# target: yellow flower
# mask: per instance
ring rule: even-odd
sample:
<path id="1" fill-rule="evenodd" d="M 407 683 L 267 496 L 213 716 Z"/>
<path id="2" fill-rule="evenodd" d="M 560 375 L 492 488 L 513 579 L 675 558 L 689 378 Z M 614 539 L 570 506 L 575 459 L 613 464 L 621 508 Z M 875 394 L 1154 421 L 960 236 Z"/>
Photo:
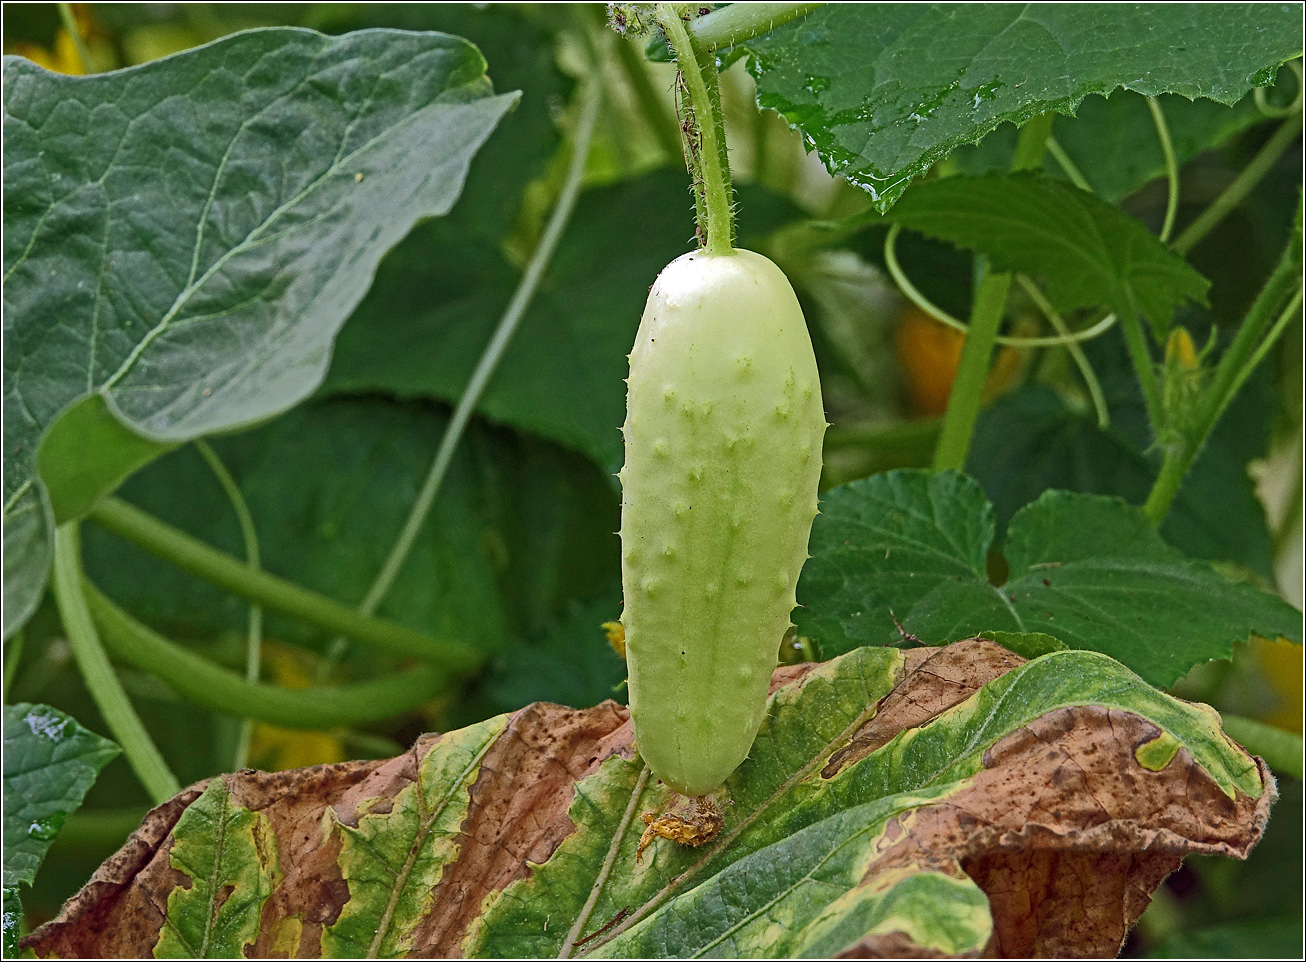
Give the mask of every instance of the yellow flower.
<path id="1" fill-rule="evenodd" d="M 342 740 L 331 732 L 287 729 L 257 722 L 252 729 L 249 757 L 251 766 L 268 771 L 276 771 L 344 761 L 348 757 Z M 283 687 L 294 689 L 306 689 L 313 683 L 305 658 L 301 653 L 280 645 L 265 643 L 263 653 L 263 666 L 270 680 Z"/>

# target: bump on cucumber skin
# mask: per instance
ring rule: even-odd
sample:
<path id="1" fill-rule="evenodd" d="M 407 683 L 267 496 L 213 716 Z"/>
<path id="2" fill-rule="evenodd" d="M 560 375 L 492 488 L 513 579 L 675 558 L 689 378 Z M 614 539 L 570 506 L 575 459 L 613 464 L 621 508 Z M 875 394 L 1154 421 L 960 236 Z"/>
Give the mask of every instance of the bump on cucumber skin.
<path id="1" fill-rule="evenodd" d="M 621 535 L 630 705 L 639 751 L 654 773 L 675 791 L 695 797 L 716 790 L 747 756 L 764 716 L 770 679 L 795 601 L 795 590 L 815 512 L 825 423 L 815 356 L 800 306 L 784 274 L 764 256 L 741 250 L 727 256 L 687 253 L 666 267 L 652 288 L 630 357 Z"/>

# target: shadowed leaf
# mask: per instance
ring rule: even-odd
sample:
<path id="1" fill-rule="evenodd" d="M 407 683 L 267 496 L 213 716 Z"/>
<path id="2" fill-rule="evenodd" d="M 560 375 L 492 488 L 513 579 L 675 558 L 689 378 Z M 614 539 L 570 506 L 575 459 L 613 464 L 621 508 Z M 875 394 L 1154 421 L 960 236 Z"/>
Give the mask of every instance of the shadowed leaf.
<path id="1" fill-rule="evenodd" d="M 1122 313 L 1138 311 L 1151 321 L 1161 340 L 1178 305 L 1189 301 L 1205 303 L 1209 282 L 1146 229 L 1140 222 L 1102 200 L 1071 185 L 1046 176 L 1023 173 L 943 178 L 914 188 L 887 217 L 926 235 L 978 251 L 988 257 L 996 269 L 1024 272 L 1044 280 L 1048 296 L 1060 311 L 1107 307 Z"/>

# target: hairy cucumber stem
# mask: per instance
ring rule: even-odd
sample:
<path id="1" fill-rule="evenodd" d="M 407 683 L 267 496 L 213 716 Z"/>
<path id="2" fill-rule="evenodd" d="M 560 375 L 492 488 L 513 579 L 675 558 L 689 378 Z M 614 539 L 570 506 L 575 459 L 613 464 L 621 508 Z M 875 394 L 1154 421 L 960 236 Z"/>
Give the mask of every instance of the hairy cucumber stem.
<path id="1" fill-rule="evenodd" d="M 711 254 L 722 255 L 733 252 L 734 230 L 734 213 L 723 117 L 715 58 L 710 52 L 695 45 L 680 14 L 680 4 L 660 4 L 659 19 L 675 54 L 682 81 L 680 86 L 681 96 L 678 107 L 688 169 L 695 182 L 696 213 L 702 246 Z"/>
<path id="2" fill-rule="evenodd" d="M 807 14 L 824 5 L 820 3 L 790 3 L 749 2 L 729 4 L 698 19 L 688 29 L 695 43 L 708 50 L 731 46 L 769 32 L 782 25 Z"/>

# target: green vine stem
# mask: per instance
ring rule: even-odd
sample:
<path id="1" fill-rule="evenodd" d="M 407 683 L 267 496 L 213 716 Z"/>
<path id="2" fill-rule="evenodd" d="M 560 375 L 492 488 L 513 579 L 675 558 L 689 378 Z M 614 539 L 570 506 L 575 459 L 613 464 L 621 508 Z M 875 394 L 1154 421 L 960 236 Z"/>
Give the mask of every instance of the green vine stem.
<path id="1" fill-rule="evenodd" d="M 1184 256 L 1239 205 L 1251 191 L 1269 172 L 1282 155 L 1294 142 L 1302 127 L 1302 114 L 1298 112 L 1286 119 L 1278 128 L 1261 149 L 1225 189 L 1175 240 L 1171 247 Z"/>
<path id="2" fill-rule="evenodd" d="M 900 224 L 893 224 L 886 233 L 883 250 L 886 266 L 892 278 L 902 294 L 925 313 L 941 323 L 963 333 L 968 332 L 968 325 L 937 306 L 924 295 L 905 274 L 898 260 L 896 250 L 896 240 L 902 229 Z M 1022 348 L 1067 346 L 1091 340 L 1103 334 L 1116 324 L 1116 314 L 1109 314 L 1101 320 L 1080 331 L 1071 332 L 1063 325 L 1055 336 L 1018 336 L 998 335 L 995 339 L 996 344 Z M 1024 282 L 1029 288 L 1033 286 L 1027 277 Z M 1040 292 L 1039 296 L 1045 304 L 1047 299 Z"/>
<path id="3" fill-rule="evenodd" d="M 701 245 L 712 255 L 728 255 L 734 250 L 734 215 L 723 117 L 715 58 L 710 51 L 695 45 L 681 16 L 681 4 L 658 4 L 658 16 L 673 50 L 680 73 L 679 109 L 687 167 L 693 179 Z"/>
<path id="4" fill-rule="evenodd" d="M 1080 344 L 1071 336 L 1067 324 L 1047 298 L 1029 278 L 1020 273 L 1016 278 L 1025 293 L 1044 315 L 1052 326 L 1064 339 L 1063 343 L 1079 371 L 1091 398 L 1099 428 L 1105 431 L 1110 425 L 1109 411 L 1100 383 Z"/>
<path id="5" fill-rule="evenodd" d="M 993 350 L 998 336 L 1012 279 L 1010 274 L 986 271 L 977 284 L 967 333 L 933 461 L 934 471 L 963 470 L 977 418 Z M 1033 119 L 1021 131 L 1012 166 L 1015 171 L 1033 169 L 1040 166 L 1054 116 L 1049 112 Z"/>
<path id="6" fill-rule="evenodd" d="M 69 34 L 82 65 L 82 73 L 87 74 L 92 73 L 91 60 L 88 48 L 77 26 L 76 21 L 69 3 L 58 3 L 57 6 L 60 18 L 64 28 Z"/>
<path id="7" fill-rule="evenodd" d="M 202 439 L 196 441 L 196 447 L 223 489 L 237 517 L 245 547 L 248 567 L 254 571 L 260 570 L 260 554 L 256 528 L 242 492 L 232 476 L 217 454 L 207 442 Z M 246 656 L 246 681 L 253 683 L 259 681 L 262 643 L 262 607 L 256 603 L 251 603 L 248 610 Z M 252 723 L 247 719 L 242 722 L 233 759 L 233 769 L 238 770 L 246 767 L 252 730 Z"/>
<path id="8" fill-rule="evenodd" d="M 1164 415 L 1161 391 L 1148 341 L 1132 299 L 1131 291 L 1129 304 L 1120 311 L 1123 330 L 1130 359 L 1141 389 L 1150 426 L 1154 437 L 1160 437 L 1164 427 Z"/>
<path id="9" fill-rule="evenodd" d="M 1164 519 L 1190 466 L 1230 402 L 1290 322 L 1299 315 L 1302 302 L 1300 220 L 1300 207 L 1294 233 L 1270 277 L 1249 309 L 1232 342 L 1220 358 L 1210 382 L 1202 394 L 1190 428 L 1181 440 L 1165 451 L 1161 468 L 1143 508 L 1149 519 L 1158 527 Z"/>
<path id="10" fill-rule="evenodd" d="M 819 3 L 778 3 L 757 2 L 753 3 L 735 3 L 705 15 L 692 23 L 688 29 L 696 45 L 706 50 L 730 46 L 769 32 L 777 27 L 809 13 L 825 4 Z"/>
<path id="11" fill-rule="evenodd" d="M 564 184 L 545 228 L 514 294 L 461 395 L 419 492 L 389 553 L 358 608 L 359 616 L 371 617 L 392 587 L 432 509 L 454 455 L 473 413 L 530 303 L 556 250 L 576 203 L 602 96 L 602 85 L 596 80 L 590 83 L 585 91 L 571 159 Z M 318 676 L 325 677 L 344 652 L 344 644 L 338 639 L 332 643 Z"/>
<path id="12" fill-rule="evenodd" d="M 971 317 L 933 461 L 934 471 L 964 470 L 973 431 L 977 419 L 997 332 L 1001 324 L 1012 278 L 1010 274 L 986 272 L 978 284 L 972 308 Z"/>
<path id="13" fill-rule="evenodd" d="M 483 660 L 482 654 L 462 641 L 432 638 L 400 625 L 366 616 L 335 600 L 262 571 L 252 570 L 245 564 L 119 499 L 110 496 L 97 503 L 89 517 L 106 529 L 197 576 L 273 610 L 394 653 L 437 663 L 451 671 L 476 669 Z"/>
<path id="14" fill-rule="evenodd" d="M 1056 161 L 1073 185 L 1087 193 L 1093 193 L 1092 187 L 1074 162 L 1056 139 L 1050 136 L 1047 142 L 1047 151 Z"/>
<path id="15" fill-rule="evenodd" d="M 1178 166 L 1168 125 L 1159 103 L 1155 97 L 1146 98 L 1162 150 L 1167 178 L 1167 205 L 1159 238 L 1164 243 L 1170 239 L 1178 207 L 1180 182 Z"/>
<path id="16" fill-rule="evenodd" d="M 112 735 L 122 748 L 127 761 L 154 803 L 159 804 L 177 794 L 181 788 L 143 724 L 114 671 L 97 632 L 82 590 L 79 529 L 76 522 L 69 522 L 56 529 L 52 589 L 61 619 L 76 662 L 87 688 L 106 722 Z"/>
<path id="17" fill-rule="evenodd" d="M 114 656 L 152 674 L 191 701 L 217 711 L 288 728 L 321 729 L 381 720 L 412 711 L 448 688 L 449 676 L 439 668 L 426 666 L 356 684 L 295 690 L 269 684 L 247 681 L 237 674 L 169 641 L 120 609 L 88 582 L 82 582 L 89 614 L 102 633 L 104 643 Z"/>

